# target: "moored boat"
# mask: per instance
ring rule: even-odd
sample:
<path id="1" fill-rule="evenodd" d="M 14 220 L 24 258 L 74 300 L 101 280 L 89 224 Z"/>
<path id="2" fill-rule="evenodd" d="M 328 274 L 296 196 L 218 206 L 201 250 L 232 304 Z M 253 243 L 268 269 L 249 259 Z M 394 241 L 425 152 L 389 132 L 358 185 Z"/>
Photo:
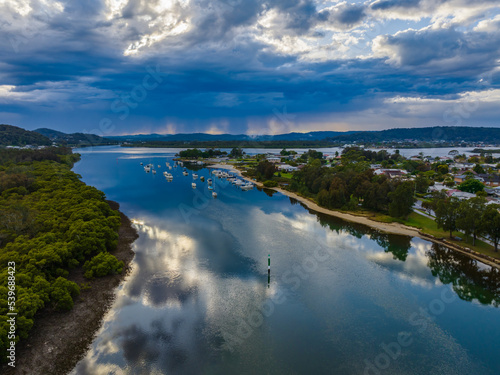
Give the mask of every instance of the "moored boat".
<path id="1" fill-rule="evenodd" d="M 249 190 L 253 189 L 253 186 L 255 186 L 251 183 L 245 183 L 247 184 L 243 184 L 239 187 L 243 190 Z"/>

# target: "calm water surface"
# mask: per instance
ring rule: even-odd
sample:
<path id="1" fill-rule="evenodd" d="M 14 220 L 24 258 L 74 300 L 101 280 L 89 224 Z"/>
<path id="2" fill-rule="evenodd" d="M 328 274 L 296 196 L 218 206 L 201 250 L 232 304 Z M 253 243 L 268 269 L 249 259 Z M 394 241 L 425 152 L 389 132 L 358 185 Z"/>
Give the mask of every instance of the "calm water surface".
<path id="1" fill-rule="evenodd" d="M 192 176 L 183 177 L 181 168 L 173 168 L 174 181 L 168 183 L 162 175 L 177 150 L 125 149 L 116 146 L 80 150 L 83 159 L 73 168 L 86 183 L 103 190 L 109 199 L 119 202 L 124 213 L 133 219 L 140 236 L 134 244 L 135 257 L 132 272 L 117 292 L 117 297 L 88 353 L 77 365 L 71 374 L 498 374 L 500 370 L 498 351 L 500 347 L 500 275 L 496 270 L 418 238 L 385 235 L 364 227 L 312 213 L 286 196 L 258 190 L 244 191 L 215 178 L 218 199 L 212 198 L 206 184 L 196 179 L 197 189 L 191 188 Z M 140 163 L 154 163 L 158 174 L 146 173 Z M 271 276 L 269 281 L 267 270 L 269 253 L 271 257 Z M 207 168 L 196 171 L 201 176 L 210 177 Z"/>

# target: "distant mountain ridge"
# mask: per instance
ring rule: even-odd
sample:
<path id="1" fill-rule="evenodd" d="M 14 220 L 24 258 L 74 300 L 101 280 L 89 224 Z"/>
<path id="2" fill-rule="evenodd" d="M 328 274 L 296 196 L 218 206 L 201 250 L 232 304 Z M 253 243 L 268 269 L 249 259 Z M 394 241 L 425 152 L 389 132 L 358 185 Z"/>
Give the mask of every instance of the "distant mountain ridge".
<path id="1" fill-rule="evenodd" d="M 342 135 L 358 133 L 354 131 L 341 132 L 335 131 L 312 131 L 314 132 L 302 133 L 295 132 L 275 135 L 255 135 L 257 136 L 242 134 L 218 134 L 196 133 L 183 133 L 167 135 L 155 134 L 146 134 L 115 136 L 110 136 L 107 138 L 121 141 L 127 141 L 131 142 L 144 141 L 278 141 L 282 140 L 291 141 L 309 141 L 322 140 Z"/>
<path id="2" fill-rule="evenodd" d="M 47 146 L 52 144 L 51 140 L 47 137 L 43 135 L 33 131 L 29 131 L 16 126 L 1 124 L 0 127 L 0 146 L 24 146 L 28 145 L 39 146 Z"/>
<path id="3" fill-rule="evenodd" d="M 128 142 L 135 144 L 153 142 L 160 146 L 163 141 L 172 144 L 193 143 L 198 142 L 202 144 L 213 142 L 303 142 L 310 144 L 334 144 L 363 143 L 373 144 L 387 142 L 406 142 L 410 141 L 429 143 L 449 142 L 453 143 L 468 142 L 482 142 L 500 145 L 500 127 L 449 127 L 399 128 L 377 131 L 314 131 L 306 133 L 293 132 L 284 134 L 270 135 L 224 134 L 190 133 L 184 133 L 167 135 L 159 134 L 146 134 L 100 137 L 94 134 L 80 133 L 69 134 L 46 128 L 40 128 L 33 131 L 28 131 L 18 127 L 9 125 L 0 125 L 0 145 L 24 146 L 28 144 L 35 145 L 49 145 L 53 142 L 69 146 L 88 146 L 107 145 Z"/>
<path id="4" fill-rule="evenodd" d="M 334 131 L 314 131 L 306 133 L 290 133 L 274 135 L 260 135 L 254 136 L 243 134 L 223 134 L 217 135 L 202 133 L 194 133 L 165 135 L 157 134 L 146 134 L 115 136 L 107 137 L 118 141 L 139 142 L 153 141 L 157 142 L 192 141 L 328 141 L 334 143 L 342 143 L 365 142 L 372 143 L 392 141 L 404 141 L 411 140 L 421 142 L 461 142 L 483 142 L 500 144 L 500 128 L 490 127 L 452 127 L 436 126 L 434 127 L 412 128 L 398 128 L 376 131 L 348 131 L 344 132 Z"/>
<path id="5" fill-rule="evenodd" d="M 438 126 L 434 127 L 414 128 L 397 128 L 379 131 L 371 131 L 357 132 L 353 134 L 345 134 L 327 139 L 334 141 L 353 142 L 368 142 L 373 143 L 386 141 L 399 141 L 410 140 L 432 142 L 438 142 L 442 141 L 451 142 L 471 142 L 500 143 L 500 128 L 488 127 L 464 127 L 451 126 L 449 127 Z"/>
<path id="6" fill-rule="evenodd" d="M 84 133 L 73 133 L 69 134 L 58 131 L 52 129 L 44 128 L 40 128 L 34 130 L 34 131 L 48 138 L 52 141 L 58 143 L 62 143 L 71 146 L 92 146 L 103 145 L 116 144 L 117 142 L 110 139 L 99 136 L 94 134 Z"/>

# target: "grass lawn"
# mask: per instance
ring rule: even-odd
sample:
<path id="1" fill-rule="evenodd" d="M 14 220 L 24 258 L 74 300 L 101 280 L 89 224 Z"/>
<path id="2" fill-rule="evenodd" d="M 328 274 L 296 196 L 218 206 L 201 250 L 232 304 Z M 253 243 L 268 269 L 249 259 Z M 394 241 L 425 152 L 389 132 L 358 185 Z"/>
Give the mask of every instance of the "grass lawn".
<path id="1" fill-rule="evenodd" d="M 476 240 L 476 245 L 472 246 L 472 239 L 468 239 L 467 243 L 465 234 L 457 231 L 452 233 L 454 236 L 462 238 L 463 241 L 450 240 L 449 236 L 449 232 L 445 232 L 437 227 L 437 225 L 435 221 L 414 212 L 408 216 L 407 220 L 401 222 L 407 225 L 419 228 L 423 232 L 434 236 L 440 238 L 442 237 L 451 242 L 461 246 L 470 248 L 476 251 L 496 258 L 500 258 L 500 253 L 494 251 L 494 247 L 480 240 Z"/>
<path id="2" fill-rule="evenodd" d="M 277 176 L 278 176 L 278 173 L 280 173 L 283 178 L 291 179 L 293 175 L 291 174 L 293 173 L 279 172 L 275 172 L 274 175 Z"/>

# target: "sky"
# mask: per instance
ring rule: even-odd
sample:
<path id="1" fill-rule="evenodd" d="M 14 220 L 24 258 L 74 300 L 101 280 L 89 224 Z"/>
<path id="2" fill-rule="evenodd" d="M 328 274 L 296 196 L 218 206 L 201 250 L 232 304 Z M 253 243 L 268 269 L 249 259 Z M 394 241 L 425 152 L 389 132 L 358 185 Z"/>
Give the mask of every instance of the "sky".
<path id="1" fill-rule="evenodd" d="M 103 135 L 151 133 L 274 134 L 315 131 L 375 130 L 402 127 L 445 126 L 500 126 L 500 2 L 495 0 L 395 0 L 339 1 L 305 0 L 115 0 L 55 1 L 0 0 L 0 122 L 29 129 L 45 127 L 66 132 L 87 132 Z"/>

